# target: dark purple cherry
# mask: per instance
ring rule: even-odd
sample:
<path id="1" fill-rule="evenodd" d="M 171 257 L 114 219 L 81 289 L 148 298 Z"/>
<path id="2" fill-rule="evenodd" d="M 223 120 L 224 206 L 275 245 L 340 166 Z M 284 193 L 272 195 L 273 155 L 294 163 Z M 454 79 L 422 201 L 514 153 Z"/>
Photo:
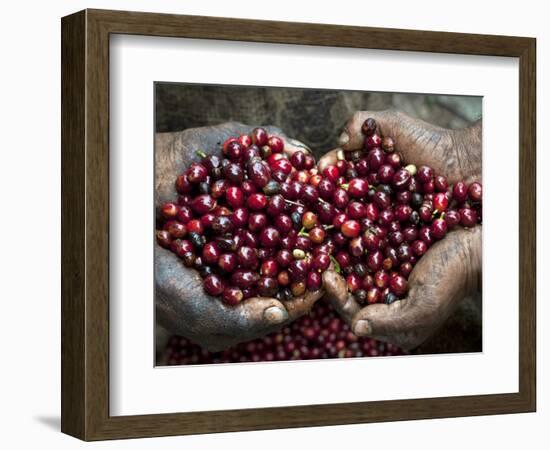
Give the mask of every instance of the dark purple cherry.
<path id="1" fill-rule="evenodd" d="M 481 202 L 482 198 L 482 186 L 479 182 L 474 182 L 469 186 L 468 191 L 468 197 L 474 202 Z"/>
<path id="2" fill-rule="evenodd" d="M 350 181 L 348 185 L 348 193 L 353 197 L 357 198 L 361 198 L 365 197 L 367 193 L 369 188 L 369 184 L 365 179 L 361 178 L 355 178 Z"/>
<path id="3" fill-rule="evenodd" d="M 271 197 L 268 202 L 266 209 L 266 213 L 270 216 L 275 217 L 279 215 L 284 211 L 285 205 L 285 201 L 283 195 L 278 194 Z"/>
<path id="4" fill-rule="evenodd" d="M 257 255 L 256 250 L 250 247 L 246 246 L 241 246 L 243 247 L 238 248 L 236 253 L 239 266 L 243 268 L 250 269 L 255 269 L 258 267 L 259 263 Z M 239 287 L 239 283 L 234 283 L 237 284 Z"/>
<path id="5" fill-rule="evenodd" d="M 437 175 L 434 179 L 434 185 L 435 189 L 439 192 L 446 192 L 448 189 L 448 183 L 447 178 L 441 175 Z"/>
<path id="6" fill-rule="evenodd" d="M 238 287 L 243 288 L 251 287 L 259 280 L 259 276 L 257 273 L 250 270 L 245 270 L 239 269 L 234 272 L 231 276 L 231 282 Z"/>
<path id="7" fill-rule="evenodd" d="M 261 277 L 258 281 L 256 285 L 257 292 L 260 296 L 265 297 L 272 297 L 276 294 L 278 287 L 278 283 L 274 278 L 270 277 Z"/>
<path id="8" fill-rule="evenodd" d="M 407 190 L 403 191 L 398 191 L 395 196 L 396 202 L 398 204 L 404 205 L 408 205 L 411 201 L 412 199 L 412 195 L 411 191 Z"/>
<path id="9" fill-rule="evenodd" d="M 256 233 L 263 229 L 267 226 L 268 221 L 266 215 L 262 213 L 254 213 L 250 215 L 248 223 L 248 227 L 251 232 Z"/>
<path id="10" fill-rule="evenodd" d="M 317 205 L 316 210 L 319 220 L 323 224 L 331 224 L 337 212 L 335 208 L 332 204 L 324 202 L 319 202 Z"/>
<path id="11" fill-rule="evenodd" d="M 349 197 L 347 193 L 344 189 L 340 188 L 339 188 L 335 190 L 335 191 L 332 198 L 332 201 L 335 207 L 339 209 L 343 209 L 348 205 L 349 201 Z"/>
<path id="12" fill-rule="evenodd" d="M 465 227 L 472 227 L 476 225 L 478 217 L 477 214 L 475 210 L 470 208 L 463 208 L 459 210 L 459 213 L 461 218 L 460 223 Z"/>
<path id="13" fill-rule="evenodd" d="M 322 272 L 326 270 L 329 267 L 330 263 L 330 258 L 328 254 L 322 253 L 320 253 L 313 257 L 311 264 L 313 269 L 319 270 Z"/>
<path id="14" fill-rule="evenodd" d="M 422 226 L 419 231 L 419 238 L 430 247 L 433 243 L 434 239 L 431 233 L 430 228 L 429 226 Z"/>
<path id="15" fill-rule="evenodd" d="M 280 233 L 285 234 L 289 232 L 292 228 L 293 224 L 291 218 L 287 215 L 281 214 L 275 218 L 274 224 L 279 231 Z"/>
<path id="16" fill-rule="evenodd" d="M 448 201 L 447 194 L 443 192 L 439 192 L 434 196 L 433 203 L 434 209 L 438 212 L 442 212 L 446 210 L 448 206 Z"/>
<path id="17" fill-rule="evenodd" d="M 362 131 L 365 136 L 369 136 L 375 133 L 377 126 L 375 119 L 371 118 L 367 118 L 363 124 L 362 125 Z"/>
<path id="18" fill-rule="evenodd" d="M 333 182 L 326 178 L 323 178 L 320 182 L 317 188 L 318 188 L 319 195 L 325 200 L 330 200 L 334 194 L 336 187 Z"/>
<path id="19" fill-rule="evenodd" d="M 237 265 L 237 258 L 235 254 L 231 253 L 224 253 L 222 254 L 221 254 L 218 260 L 218 266 L 226 273 L 231 273 L 236 269 Z"/>
<path id="20" fill-rule="evenodd" d="M 240 187 L 231 186 L 226 189 L 225 193 L 226 201 L 232 208 L 236 208 L 240 207 L 244 205 L 244 193 Z M 218 180 L 221 181 L 223 180 Z"/>
<path id="21" fill-rule="evenodd" d="M 385 161 L 386 157 L 385 153 L 379 148 L 372 148 L 367 155 L 367 163 L 371 172 L 379 171 L 378 170 L 382 165 Z"/>
<path id="22" fill-rule="evenodd" d="M 393 277 L 390 280 L 389 286 L 392 293 L 393 293 L 398 297 L 400 297 L 407 293 L 407 281 L 404 276 L 398 275 L 397 275 Z"/>
<path id="23" fill-rule="evenodd" d="M 420 166 L 417 171 L 416 175 L 418 179 L 421 183 L 427 183 L 433 180 L 434 173 L 432 168 L 428 166 Z"/>
<path id="24" fill-rule="evenodd" d="M 214 217 L 210 226 L 215 234 L 222 235 L 229 233 L 234 230 L 234 225 L 232 220 L 230 216 L 218 216 Z"/>
<path id="25" fill-rule="evenodd" d="M 220 296 L 223 292 L 225 288 L 224 282 L 223 282 L 222 278 L 215 274 L 212 274 L 205 277 L 203 281 L 204 290 L 205 290 L 207 294 L 214 296 Z"/>
<path id="26" fill-rule="evenodd" d="M 395 218 L 401 222 L 408 222 L 412 213 L 412 209 L 409 205 L 405 204 L 401 204 L 396 206 L 394 211 L 395 215 Z"/>
<path id="27" fill-rule="evenodd" d="M 407 242 L 411 242 L 415 241 L 418 237 L 418 231 L 416 227 L 414 226 L 407 226 L 402 230 L 405 239 Z"/>
<path id="28" fill-rule="evenodd" d="M 428 248 L 427 243 L 422 240 L 415 240 L 411 245 L 411 247 L 413 254 L 419 257 L 420 257 L 425 254 Z"/>
<path id="29" fill-rule="evenodd" d="M 157 242 L 160 246 L 166 248 L 170 248 L 172 241 L 172 239 L 169 232 L 165 230 L 158 230 L 156 234 Z"/>
<path id="30" fill-rule="evenodd" d="M 383 164 L 378 170 L 377 174 L 378 178 L 378 180 L 382 183 L 391 183 L 393 179 L 395 172 L 394 168 L 391 165 L 387 164 Z"/>
<path id="31" fill-rule="evenodd" d="M 436 239 L 441 239 L 446 235 L 447 229 L 447 223 L 444 219 L 440 218 L 436 218 L 432 223 L 430 229 L 432 236 Z"/>
<path id="32" fill-rule="evenodd" d="M 366 136 L 364 143 L 364 147 L 367 149 L 374 149 L 380 147 L 382 139 L 381 138 L 377 133 L 373 133 L 372 135 Z"/>
<path id="33" fill-rule="evenodd" d="M 410 257 L 412 256 L 412 252 L 409 244 L 407 243 L 403 243 L 397 247 L 397 256 L 399 260 L 403 262 L 405 261 L 409 261 Z"/>
<path id="34" fill-rule="evenodd" d="M 348 213 L 348 216 L 352 219 L 360 219 L 364 217 L 366 217 L 366 209 L 365 205 L 359 202 L 355 201 L 354 201 L 350 203 L 349 204 L 347 209 Z"/>
<path id="35" fill-rule="evenodd" d="M 380 302 L 382 298 L 381 292 L 379 288 L 375 286 L 371 286 L 367 291 L 367 295 L 366 299 L 368 304 L 372 304 Z"/>
<path id="36" fill-rule="evenodd" d="M 394 219 L 394 214 L 391 208 L 387 208 L 380 212 L 378 222 L 382 225 L 386 227 L 388 227 L 390 224 Z"/>
<path id="37" fill-rule="evenodd" d="M 248 210 L 245 208 L 238 208 L 233 211 L 233 212 L 230 217 L 231 220 L 234 226 L 238 228 L 244 227 L 248 222 L 248 216 L 249 218 Z"/>
<path id="38" fill-rule="evenodd" d="M 220 256 L 220 252 L 215 242 L 209 242 L 204 245 L 202 252 L 202 260 L 207 264 L 216 264 Z"/>
<path id="39" fill-rule="evenodd" d="M 393 181 L 393 186 L 398 190 L 404 190 L 408 188 L 411 180 L 411 176 L 410 172 L 406 169 L 402 168 L 396 171 L 392 181 Z"/>
<path id="40" fill-rule="evenodd" d="M 222 301 L 229 305 L 236 305 L 240 303 L 244 298 L 243 291 L 236 287 L 228 287 L 224 289 L 222 296 Z"/>
<path id="41" fill-rule="evenodd" d="M 273 153 L 279 153 L 283 152 L 284 148 L 284 141 L 280 137 L 272 135 L 268 139 L 267 144 L 271 149 Z"/>
<path id="42" fill-rule="evenodd" d="M 390 165 L 391 166 L 396 170 L 400 168 L 401 167 L 402 159 L 399 153 L 395 152 L 396 153 L 388 153 L 385 158 L 385 163 Z"/>
<path id="43" fill-rule="evenodd" d="M 205 214 L 213 209 L 216 205 L 216 201 L 209 195 L 199 195 L 193 199 L 191 203 L 191 207 L 195 213 L 201 215 Z"/>
<path id="44" fill-rule="evenodd" d="M 382 259 L 383 261 L 382 253 L 378 250 L 374 250 L 376 251 L 370 252 L 367 255 L 367 262 L 366 260 L 367 265 L 371 270 L 375 271 L 380 269 L 382 265 Z"/>
<path id="45" fill-rule="evenodd" d="M 291 155 L 290 160 L 290 161 L 294 167 L 298 170 L 304 169 L 305 168 L 306 156 L 304 152 L 300 151 L 296 151 Z"/>
<path id="46" fill-rule="evenodd" d="M 259 237 L 260 242 L 263 247 L 270 248 L 274 248 L 279 244 L 280 240 L 280 235 L 277 229 L 273 227 L 266 227 L 260 232 Z"/>
<path id="47" fill-rule="evenodd" d="M 255 211 L 259 211 L 266 207 L 267 203 L 267 199 L 265 195 L 260 193 L 257 193 L 250 195 L 247 199 L 246 203 L 249 208 Z"/>
<path id="48" fill-rule="evenodd" d="M 205 181 L 208 174 L 207 168 L 203 165 L 199 163 L 192 163 L 187 172 L 187 178 L 190 183 L 196 184 Z"/>
<path id="49" fill-rule="evenodd" d="M 281 249 L 277 254 L 276 260 L 279 265 L 279 266 L 284 268 L 288 267 L 293 260 L 293 258 L 292 254 L 289 250 L 285 249 Z"/>
<path id="50" fill-rule="evenodd" d="M 374 202 L 377 207 L 382 210 L 389 208 L 391 204 L 391 199 L 389 195 L 382 191 L 377 191 L 374 195 Z"/>
<path id="51" fill-rule="evenodd" d="M 262 276 L 269 277 L 276 277 L 279 271 L 279 267 L 275 259 L 270 258 L 270 259 L 263 260 L 265 261 L 261 264 L 260 272 Z"/>
<path id="52" fill-rule="evenodd" d="M 452 198 L 455 200 L 459 203 L 463 203 L 466 199 L 468 195 L 468 191 L 467 187 L 465 183 L 461 181 L 458 181 L 453 187 L 452 194 Z"/>
<path id="53" fill-rule="evenodd" d="M 447 223 L 448 228 L 451 229 L 458 225 L 460 222 L 461 218 L 459 212 L 455 210 L 448 210 L 445 214 L 445 220 Z"/>
<path id="54" fill-rule="evenodd" d="M 317 272 L 312 271 L 308 273 L 306 283 L 306 287 L 308 291 L 314 292 L 320 289 L 322 285 L 322 279 L 321 275 Z"/>
<path id="55" fill-rule="evenodd" d="M 419 211 L 419 215 L 421 220 L 425 222 L 429 222 L 431 221 L 433 212 L 433 208 L 428 204 L 424 204 L 420 207 Z"/>
<path id="56" fill-rule="evenodd" d="M 226 179 L 231 183 L 235 185 L 238 185 L 242 183 L 244 178 L 244 173 L 240 165 L 236 163 L 229 163 L 224 167 L 223 172 Z"/>
<path id="57" fill-rule="evenodd" d="M 278 171 L 282 172 L 286 175 L 289 175 L 292 170 L 292 165 L 290 161 L 285 158 L 281 158 L 276 161 L 272 162 L 274 163 L 270 165 L 272 171 Z"/>
<path id="58" fill-rule="evenodd" d="M 263 146 L 268 144 L 268 135 L 267 131 L 263 128 L 259 127 L 253 129 L 250 135 L 252 139 L 253 144 L 254 144 L 261 148 Z"/>
<path id="59" fill-rule="evenodd" d="M 265 187 L 269 181 L 270 177 L 270 171 L 266 163 L 258 159 L 254 159 L 248 163 L 248 167 L 247 171 L 249 180 L 259 189 L 261 189 Z"/>
<path id="60" fill-rule="evenodd" d="M 310 205 L 315 203 L 318 201 L 319 195 L 317 188 L 309 184 L 303 186 L 301 194 L 301 200 Z"/>
<path id="61" fill-rule="evenodd" d="M 233 161 L 238 161 L 242 158 L 243 154 L 243 146 L 237 141 L 232 141 L 234 142 L 229 143 L 226 148 L 226 155 Z"/>
<path id="62" fill-rule="evenodd" d="M 369 173 L 369 169 L 367 160 L 368 159 L 364 158 L 358 161 L 355 166 L 355 170 L 356 170 L 359 176 L 364 177 Z"/>
<path id="63" fill-rule="evenodd" d="M 193 186 L 189 180 L 186 174 L 181 174 L 183 175 L 178 176 L 175 183 L 176 191 L 180 194 L 186 194 L 190 193 L 193 188 Z"/>
<path id="64" fill-rule="evenodd" d="M 289 265 L 288 270 L 290 276 L 293 281 L 301 281 L 305 279 L 307 275 L 308 270 L 308 266 L 305 260 L 301 259 L 302 260 L 295 260 Z"/>

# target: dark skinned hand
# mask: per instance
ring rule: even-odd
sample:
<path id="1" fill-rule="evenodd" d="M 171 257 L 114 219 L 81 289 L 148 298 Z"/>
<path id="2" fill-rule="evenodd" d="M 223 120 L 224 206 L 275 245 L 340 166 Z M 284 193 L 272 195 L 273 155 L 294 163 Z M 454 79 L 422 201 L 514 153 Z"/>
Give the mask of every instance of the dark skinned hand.
<path id="1" fill-rule="evenodd" d="M 481 288 L 482 242 L 481 225 L 470 229 L 454 229 L 442 240 L 434 244 L 415 266 L 408 280 L 409 289 L 407 297 L 389 305 L 376 303 L 362 308 L 348 292 L 344 277 L 331 270 L 324 272 L 323 279 L 327 298 L 350 325 L 355 334 L 393 343 L 405 349 L 412 349 L 420 345 L 442 325 L 465 296 Z M 482 181 L 481 162 L 481 122 L 460 130 L 444 129 L 410 117 L 402 113 L 388 110 L 379 112 L 362 111 L 356 113 L 346 125 L 340 139 L 340 147 L 326 154 L 319 162 L 320 170 L 336 161 L 336 155 L 339 150 L 350 151 L 362 148 L 364 136 L 361 131 L 362 124 L 369 116 L 376 120 L 382 135 L 394 137 L 395 146 L 407 164 L 430 165 L 435 173 L 446 176 L 450 184 L 463 180 L 467 182 Z"/>
<path id="2" fill-rule="evenodd" d="M 257 338 L 277 330 L 309 311 L 315 302 L 323 295 L 323 291 L 309 292 L 304 296 L 287 301 L 280 301 L 274 298 L 254 297 L 245 300 L 236 306 L 228 306 L 222 303 L 220 299 L 209 296 L 203 291 L 201 278 L 196 270 L 186 268 L 178 257 L 171 252 L 155 245 L 155 256 L 156 320 L 172 333 L 187 337 L 209 351 L 219 351 L 239 343 Z M 177 197 L 174 185 L 177 176 L 193 163 L 201 160 L 196 152 L 200 150 L 207 154 L 219 153 L 221 145 L 227 138 L 250 132 L 253 127 L 237 123 L 226 123 L 218 126 L 191 129 L 175 133 L 157 133 L 156 138 L 156 161 L 155 174 L 156 186 L 155 206 L 158 214 L 159 206 L 168 201 L 174 201 Z M 265 127 L 270 134 L 276 134 L 285 140 L 285 153 L 290 154 L 298 150 L 309 152 L 304 145 L 287 137 L 279 130 L 273 127 Z"/>

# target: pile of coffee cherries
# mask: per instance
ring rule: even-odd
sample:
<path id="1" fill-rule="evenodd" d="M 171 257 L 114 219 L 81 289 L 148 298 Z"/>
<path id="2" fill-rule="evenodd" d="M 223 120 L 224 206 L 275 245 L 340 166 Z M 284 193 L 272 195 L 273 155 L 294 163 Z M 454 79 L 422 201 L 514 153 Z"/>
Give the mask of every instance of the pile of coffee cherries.
<path id="1" fill-rule="evenodd" d="M 198 269 L 202 277 L 205 293 L 220 297 L 225 304 L 234 305 L 249 297 L 258 296 L 290 299 L 321 288 L 321 274 L 330 264 L 330 250 L 324 243 L 327 233 L 325 226 L 330 224 L 334 208 L 326 202 L 319 202 L 318 189 L 308 181 L 314 176 L 318 176 L 314 158 L 306 152 L 298 150 L 289 157 L 283 152 L 284 142 L 280 137 L 268 134 L 264 128 L 255 128 L 250 134 L 229 138 L 223 143 L 221 155 L 202 155 L 202 161 L 191 165 L 174 183 L 179 195 L 177 201 L 164 204 L 161 209 L 162 229 L 157 231 L 157 240 L 160 245 L 171 250 L 180 257 L 186 266 Z M 331 216 L 322 212 L 329 207 Z"/>
<path id="2" fill-rule="evenodd" d="M 318 186 L 320 197 L 332 203 L 337 210 L 332 223 L 335 229 L 330 236 L 336 247 L 334 256 L 338 270 L 345 274 L 348 289 L 360 304 L 370 304 L 382 302 L 389 304 L 405 296 L 408 288 L 407 280 L 415 264 L 436 241 L 443 239 L 449 230 L 458 227 L 473 227 L 482 221 L 482 185 L 476 181 L 468 185 L 460 180 L 451 187 L 444 176 L 435 174 L 432 168 L 424 166 L 405 165 L 390 136 L 380 136 L 374 119 L 368 118 L 361 127 L 365 138 L 363 150 L 339 154 L 337 163 L 324 169 Z"/>
<path id="3" fill-rule="evenodd" d="M 402 355 L 408 353 L 392 344 L 380 342 L 370 338 L 356 336 L 345 322 L 339 318 L 331 306 L 327 304 L 317 302 L 309 313 L 279 331 L 258 339 L 239 344 L 221 352 L 209 352 L 185 338 L 178 336 L 172 336 L 158 364 L 175 365 L 246 362 L 282 361 L 295 360 L 387 356 Z"/>
<path id="4" fill-rule="evenodd" d="M 250 134 L 230 138 L 223 143 L 221 155 L 203 155 L 202 162 L 193 164 L 175 180 L 178 200 L 162 205 L 157 242 L 180 257 L 186 266 L 197 268 L 203 279 L 206 294 L 220 297 L 225 304 L 234 305 L 249 297 L 262 296 L 288 300 L 322 288 L 322 274 L 330 266 L 345 277 L 349 291 L 360 304 L 389 303 L 406 296 L 407 279 L 416 263 L 437 240 L 443 239 L 448 231 L 458 226 L 472 227 L 481 222 L 482 186 L 476 182 L 467 185 L 461 181 L 450 187 L 445 177 L 434 173 L 430 167 L 404 164 L 391 136 L 381 136 L 373 119 L 367 119 L 362 128 L 365 138 L 364 150 L 347 153 L 339 152 L 337 164 L 326 167 L 320 174 L 311 155 L 298 150 L 290 156 L 283 153 L 284 143 L 279 136 L 269 136 L 264 128 L 255 128 Z"/>

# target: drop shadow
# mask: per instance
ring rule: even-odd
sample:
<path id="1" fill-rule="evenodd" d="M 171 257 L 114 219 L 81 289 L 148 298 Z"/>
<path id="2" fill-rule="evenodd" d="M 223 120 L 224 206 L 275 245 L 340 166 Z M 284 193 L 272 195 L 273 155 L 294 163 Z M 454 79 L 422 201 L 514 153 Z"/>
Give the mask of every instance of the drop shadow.
<path id="1" fill-rule="evenodd" d="M 61 421 L 60 416 L 38 416 L 34 418 L 35 420 L 48 428 L 52 429 L 56 431 L 60 431 L 61 427 Z"/>

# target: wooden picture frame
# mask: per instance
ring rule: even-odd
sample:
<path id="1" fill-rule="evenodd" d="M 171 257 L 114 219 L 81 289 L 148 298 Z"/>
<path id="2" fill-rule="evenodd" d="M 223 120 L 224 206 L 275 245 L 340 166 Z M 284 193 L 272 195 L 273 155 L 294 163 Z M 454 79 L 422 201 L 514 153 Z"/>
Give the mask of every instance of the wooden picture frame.
<path id="1" fill-rule="evenodd" d="M 536 39 L 530 38 L 279 22 L 98 10 L 86 10 L 62 18 L 62 432 L 86 440 L 93 440 L 300 427 L 523 412 L 535 411 L 536 403 L 536 208 L 536 130 L 535 115 Z M 519 234 L 519 389 L 517 393 L 283 407 L 255 409 L 128 416 L 109 416 L 109 38 L 110 34 L 125 34 L 327 46 L 510 57 L 519 57 L 520 177 Z"/>

